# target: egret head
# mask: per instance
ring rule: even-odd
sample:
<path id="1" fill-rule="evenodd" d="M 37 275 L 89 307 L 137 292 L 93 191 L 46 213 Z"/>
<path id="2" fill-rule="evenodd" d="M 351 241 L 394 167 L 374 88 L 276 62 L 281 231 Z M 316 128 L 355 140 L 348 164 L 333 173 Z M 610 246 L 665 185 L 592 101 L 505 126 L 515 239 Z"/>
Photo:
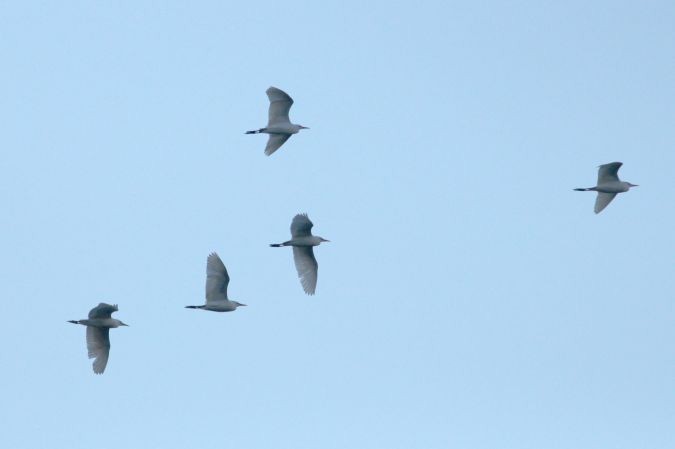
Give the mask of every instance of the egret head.
<path id="1" fill-rule="evenodd" d="M 236 306 L 239 307 L 243 306 L 247 306 L 246 304 L 238 303 L 240 302 L 233 301 Z"/>

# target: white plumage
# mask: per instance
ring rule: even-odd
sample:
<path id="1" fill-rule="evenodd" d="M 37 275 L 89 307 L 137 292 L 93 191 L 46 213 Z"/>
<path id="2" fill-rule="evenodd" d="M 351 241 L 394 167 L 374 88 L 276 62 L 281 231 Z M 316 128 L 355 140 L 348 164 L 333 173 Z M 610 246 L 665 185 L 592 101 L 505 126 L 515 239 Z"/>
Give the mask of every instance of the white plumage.
<path id="1" fill-rule="evenodd" d="M 318 264 L 314 255 L 313 248 L 310 246 L 293 246 L 293 252 L 294 262 L 298 276 L 304 291 L 310 295 L 314 294 L 316 289 L 318 274 Z"/>
<path id="2" fill-rule="evenodd" d="M 615 198 L 618 193 L 626 192 L 632 187 L 636 187 L 637 185 L 621 181 L 618 176 L 618 171 L 623 164 L 620 162 L 614 162 L 606 164 L 599 165 L 598 174 L 597 186 L 589 188 L 576 188 L 575 191 L 594 191 L 598 192 L 594 208 L 594 212 L 598 214 Z"/>
<path id="3" fill-rule="evenodd" d="M 274 87 L 269 87 L 266 92 L 270 102 L 267 127 L 256 130 L 246 132 L 246 134 L 250 134 L 267 133 L 269 137 L 265 150 L 265 154 L 269 156 L 282 146 L 293 134 L 297 134 L 302 129 L 309 129 L 306 127 L 291 123 L 289 116 L 290 109 L 293 104 L 293 99 L 283 91 Z"/>
<path id="4" fill-rule="evenodd" d="M 230 279 L 225 266 L 216 252 L 209 254 L 207 259 L 205 293 L 206 302 L 205 305 L 185 306 L 187 308 L 207 310 L 218 312 L 228 312 L 236 310 L 238 307 L 247 305 L 238 302 L 229 300 L 227 290 Z"/>
<path id="5" fill-rule="evenodd" d="M 111 314 L 118 311 L 118 306 L 104 303 L 101 303 L 89 311 L 88 319 L 82 320 L 70 320 L 69 322 L 86 326 L 86 336 L 88 355 L 89 359 L 94 359 L 93 366 L 93 371 L 97 374 L 102 374 L 105 370 L 109 357 L 110 344 L 109 335 L 109 329 L 127 325 L 119 320 L 111 318 Z"/>
<path id="6" fill-rule="evenodd" d="M 311 231 L 313 224 L 306 214 L 297 214 L 293 219 L 290 228 L 292 239 L 288 241 L 278 244 L 269 245 L 273 247 L 293 246 L 294 261 L 297 273 L 304 291 L 311 296 L 315 293 L 318 274 L 318 265 L 313 252 L 313 247 L 329 241 L 321 237 L 312 235 Z"/>

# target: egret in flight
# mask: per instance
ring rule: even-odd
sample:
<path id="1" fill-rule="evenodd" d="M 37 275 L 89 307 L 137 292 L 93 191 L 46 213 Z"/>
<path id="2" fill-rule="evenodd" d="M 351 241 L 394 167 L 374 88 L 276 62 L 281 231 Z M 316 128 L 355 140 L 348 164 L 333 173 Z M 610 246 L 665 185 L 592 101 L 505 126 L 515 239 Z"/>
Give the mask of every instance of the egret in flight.
<path id="1" fill-rule="evenodd" d="M 97 374 L 102 374 L 106 367 L 108 361 L 110 348 L 109 329 L 128 325 L 119 320 L 111 318 L 112 313 L 118 311 L 118 306 L 102 303 L 90 310 L 88 319 L 78 320 L 69 320 L 70 323 L 86 325 L 86 336 L 88 355 L 90 359 L 95 359 L 93 363 L 93 371 Z"/>
<path id="2" fill-rule="evenodd" d="M 293 103 L 293 99 L 283 91 L 274 87 L 269 87 L 266 92 L 270 102 L 269 111 L 268 123 L 267 127 L 256 130 L 248 131 L 245 134 L 252 134 L 265 133 L 269 135 L 268 142 L 265 149 L 265 154 L 269 156 L 282 146 L 293 134 L 297 134 L 302 129 L 310 129 L 301 125 L 291 123 L 289 117 L 289 111 Z"/>
<path id="3" fill-rule="evenodd" d="M 230 279 L 225 266 L 219 256 L 214 252 L 209 255 L 207 259 L 207 274 L 205 292 L 206 301 L 205 305 L 197 305 L 185 306 L 186 308 L 197 309 L 219 312 L 228 312 L 236 310 L 238 307 L 247 305 L 235 301 L 229 300 L 227 294 L 227 289 Z"/>
<path id="4" fill-rule="evenodd" d="M 292 239 L 288 241 L 278 244 L 270 244 L 271 247 L 277 247 L 292 246 L 296 269 L 303 288 L 308 295 L 312 295 L 315 293 L 318 271 L 318 264 L 314 256 L 313 247 L 329 241 L 321 237 L 312 235 L 311 231 L 313 224 L 306 214 L 297 214 L 293 219 L 290 228 Z"/>
<path id="5" fill-rule="evenodd" d="M 632 187 L 639 186 L 627 182 L 621 181 L 618 176 L 618 170 L 624 164 L 621 162 L 613 162 L 599 166 L 597 186 L 588 188 L 576 188 L 575 191 L 594 191 L 598 192 L 595 204 L 594 211 L 597 214 L 603 210 L 615 197 L 619 193 L 626 192 Z"/>

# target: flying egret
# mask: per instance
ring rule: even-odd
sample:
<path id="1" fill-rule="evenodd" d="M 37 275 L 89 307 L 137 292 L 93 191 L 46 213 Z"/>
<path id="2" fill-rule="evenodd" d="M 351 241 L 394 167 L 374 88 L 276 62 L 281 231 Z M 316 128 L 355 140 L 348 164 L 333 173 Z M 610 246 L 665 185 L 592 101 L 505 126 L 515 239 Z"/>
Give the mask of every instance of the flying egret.
<path id="1" fill-rule="evenodd" d="M 277 247 L 292 246 L 295 264 L 298 275 L 304 290 L 309 295 L 313 295 L 316 289 L 318 265 L 313 252 L 313 247 L 329 241 L 321 237 L 312 235 L 311 231 L 313 224 L 306 214 L 297 214 L 293 219 L 290 228 L 292 239 L 288 241 L 278 244 L 270 244 L 271 247 Z"/>
<path id="2" fill-rule="evenodd" d="M 639 186 L 630 183 L 621 181 L 618 176 L 618 170 L 624 164 L 621 162 L 613 162 L 599 166 L 597 186 L 589 188 L 576 188 L 575 191 L 594 191 L 598 192 L 595 204 L 594 211 L 597 214 L 603 210 L 614 198 L 619 193 L 626 192 L 632 187 Z"/>
<path id="3" fill-rule="evenodd" d="M 184 306 L 187 308 L 196 309 L 200 309 L 218 312 L 228 312 L 236 310 L 238 307 L 247 305 L 235 301 L 229 300 L 227 296 L 227 289 L 230 279 L 225 266 L 219 256 L 214 252 L 209 255 L 207 259 L 207 274 L 205 292 L 206 301 L 205 305 L 198 305 Z"/>
<path id="4" fill-rule="evenodd" d="M 93 371 L 97 374 L 102 374 L 106 367 L 109 356 L 110 345 L 109 334 L 109 329 L 128 325 L 119 320 L 111 318 L 112 313 L 118 311 L 118 306 L 102 303 L 90 310 L 88 319 L 78 320 L 69 320 L 68 322 L 76 324 L 81 324 L 86 326 L 86 335 L 88 354 L 89 359 L 95 359 L 93 363 Z"/>
<path id="5" fill-rule="evenodd" d="M 274 87 L 269 87 L 266 92 L 270 102 L 269 111 L 268 123 L 267 127 L 256 130 L 248 131 L 245 134 L 250 134 L 265 133 L 270 135 L 265 150 L 265 154 L 269 156 L 282 146 L 293 134 L 297 134 L 302 129 L 310 129 L 301 125 L 291 123 L 289 117 L 289 111 L 293 103 L 293 99 L 283 91 Z"/>

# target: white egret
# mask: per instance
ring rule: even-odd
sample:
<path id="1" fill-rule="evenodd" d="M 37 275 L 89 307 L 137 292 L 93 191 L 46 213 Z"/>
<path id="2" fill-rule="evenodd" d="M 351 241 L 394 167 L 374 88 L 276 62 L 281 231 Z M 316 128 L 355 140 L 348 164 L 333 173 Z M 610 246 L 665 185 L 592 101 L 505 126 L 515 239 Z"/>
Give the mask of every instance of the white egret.
<path id="1" fill-rule="evenodd" d="M 315 293 L 318 273 L 318 264 L 314 256 L 313 247 L 329 241 L 321 237 L 312 235 L 311 231 L 313 224 L 306 214 L 297 214 L 293 219 L 290 228 L 292 239 L 288 241 L 278 244 L 270 244 L 271 247 L 277 247 L 292 246 L 296 269 L 303 288 L 307 294 L 312 295 Z"/>
<path id="2" fill-rule="evenodd" d="M 230 279 L 225 266 L 219 256 L 214 252 L 209 255 L 207 259 L 207 274 L 205 292 L 206 301 L 205 305 L 199 305 L 185 306 L 186 308 L 197 309 L 219 312 L 228 312 L 236 310 L 238 307 L 247 305 L 235 301 L 229 300 L 227 294 L 227 289 Z"/>
<path id="3" fill-rule="evenodd" d="M 118 306 L 102 303 L 90 310 L 88 319 L 80 320 L 69 320 L 70 323 L 85 325 L 88 354 L 89 359 L 95 359 L 93 363 L 93 371 L 97 374 L 102 374 L 106 367 L 108 361 L 110 348 L 109 329 L 128 325 L 119 320 L 111 318 L 112 313 L 118 311 Z"/>
<path id="4" fill-rule="evenodd" d="M 621 181 L 618 176 L 618 170 L 624 164 L 621 162 L 613 162 L 599 166 L 597 186 L 588 188 L 576 188 L 575 191 L 594 191 L 598 192 L 595 204 L 594 211 L 597 214 L 603 210 L 615 197 L 619 193 L 626 192 L 632 187 L 639 186 L 630 183 Z"/>
<path id="5" fill-rule="evenodd" d="M 256 130 L 247 131 L 246 134 L 266 133 L 270 136 L 264 153 L 269 156 L 282 146 L 293 134 L 297 134 L 302 129 L 310 129 L 301 125 L 291 123 L 289 117 L 289 111 L 293 103 L 293 99 L 283 91 L 274 87 L 269 87 L 266 92 L 270 102 L 269 111 L 268 123 L 267 127 Z"/>

